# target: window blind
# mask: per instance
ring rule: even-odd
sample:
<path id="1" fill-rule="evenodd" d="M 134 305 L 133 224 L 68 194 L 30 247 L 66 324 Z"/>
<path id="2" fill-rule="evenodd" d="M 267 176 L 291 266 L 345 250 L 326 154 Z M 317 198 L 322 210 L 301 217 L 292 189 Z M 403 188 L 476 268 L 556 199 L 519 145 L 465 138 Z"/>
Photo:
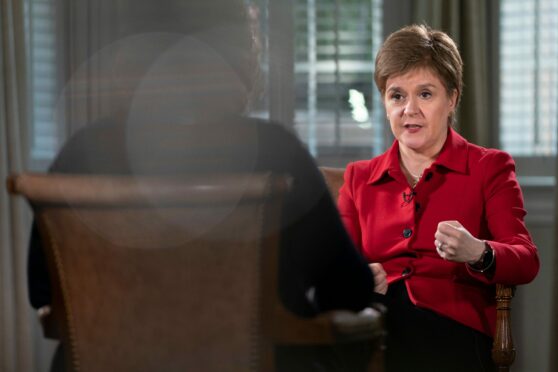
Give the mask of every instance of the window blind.
<path id="1" fill-rule="evenodd" d="M 556 153 L 556 129 L 558 96 L 557 92 L 558 54 L 558 4 L 553 0 L 501 0 L 500 20 L 500 139 L 503 149 L 515 155 L 526 156 L 548 156 Z"/>
<path id="2" fill-rule="evenodd" d="M 333 152 L 364 153 L 366 157 L 381 153 L 384 149 L 384 117 L 380 98 L 373 81 L 374 58 L 382 39 L 382 0 L 294 0 L 295 48 L 295 130 L 315 156 Z M 60 145 L 62 128 L 58 128 L 55 112 L 58 99 L 57 74 L 56 6 L 54 0 L 26 0 L 28 4 L 28 15 L 30 98 L 32 103 L 31 124 L 31 150 L 32 158 L 47 164 L 55 155 Z M 267 0 L 252 0 L 248 2 L 260 5 L 260 19 L 265 52 L 266 12 Z"/>
<path id="3" fill-rule="evenodd" d="M 29 91 L 31 125 L 30 138 L 31 162 L 37 164 L 44 164 L 43 168 L 54 157 L 59 146 L 59 133 L 54 115 L 57 101 L 57 81 L 56 8 L 53 0 L 28 0 L 26 5 L 28 52 L 28 80 L 30 87 Z"/>
<path id="4" fill-rule="evenodd" d="M 384 148 L 382 140 L 384 123 L 380 98 L 373 81 L 374 58 L 382 39 L 382 0 L 295 0 L 295 129 L 301 139 L 305 141 L 313 155 L 318 157 L 327 152 L 346 153 L 365 152 L 367 157 L 382 152 Z"/>

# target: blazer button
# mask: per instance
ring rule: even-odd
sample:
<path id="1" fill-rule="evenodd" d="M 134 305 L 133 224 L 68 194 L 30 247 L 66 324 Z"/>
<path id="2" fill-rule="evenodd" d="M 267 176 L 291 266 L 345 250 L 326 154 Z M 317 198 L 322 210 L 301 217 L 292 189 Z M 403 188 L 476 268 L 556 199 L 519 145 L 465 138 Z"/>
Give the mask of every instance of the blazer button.
<path id="1" fill-rule="evenodd" d="M 412 233 L 412 229 L 408 228 L 405 228 L 403 231 L 403 235 L 406 239 L 407 238 L 411 237 Z"/>
<path id="2" fill-rule="evenodd" d="M 401 275 L 403 276 L 407 276 L 411 273 L 411 269 L 408 267 L 407 267 L 402 271 Z"/>

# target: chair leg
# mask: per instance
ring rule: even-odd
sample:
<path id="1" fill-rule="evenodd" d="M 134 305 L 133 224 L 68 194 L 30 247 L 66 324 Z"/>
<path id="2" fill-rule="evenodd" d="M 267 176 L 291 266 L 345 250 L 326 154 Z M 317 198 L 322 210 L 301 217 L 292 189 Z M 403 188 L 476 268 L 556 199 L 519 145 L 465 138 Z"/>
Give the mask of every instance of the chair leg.
<path id="1" fill-rule="evenodd" d="M 496 328 L 492 352 L 492 357 L 498 372 L 508 372 L 515 359 L 515 350 L 513 342 L 511 327 L 511 303 L 514 293 L 514 287 L 511 287 L 497 284 L 496 293 L 496 313 L 497 311 Z"/>

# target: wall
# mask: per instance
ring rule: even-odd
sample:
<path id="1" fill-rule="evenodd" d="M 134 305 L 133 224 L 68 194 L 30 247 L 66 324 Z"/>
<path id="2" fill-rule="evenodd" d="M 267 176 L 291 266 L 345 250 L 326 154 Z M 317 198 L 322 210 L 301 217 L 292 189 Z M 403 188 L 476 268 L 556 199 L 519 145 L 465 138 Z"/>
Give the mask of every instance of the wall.
<path id="1" fill-rule="evenodd" d="M 516 361 L 513 366 L 513 372 L 549 372 L 549 354 L 551 308 L 552 302 L 552 282 L 554 255 L 554 242 L 555 238 L 554 225 L 554 187 L 553 182 L 546 182 L 546 185 L 523 185 L 525 204 L 528 214 L 526 218 L 527 225 L 538 248 L 541 264 L 541 269 L 538 276 L 532 283 L 518 287 L 512 306 L 512 329 L 517 352 Z"/>

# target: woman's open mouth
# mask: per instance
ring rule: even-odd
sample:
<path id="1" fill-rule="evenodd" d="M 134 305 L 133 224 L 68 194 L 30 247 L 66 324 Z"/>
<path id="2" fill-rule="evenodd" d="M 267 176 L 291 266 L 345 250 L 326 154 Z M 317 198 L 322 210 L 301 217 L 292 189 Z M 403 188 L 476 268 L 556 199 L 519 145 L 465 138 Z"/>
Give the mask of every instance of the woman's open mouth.
<path id="1" fill-rule="evenodd" d="M 409 133 L 415 133 L 419 131 L 422 127 L 422 125 L 416 124 L 405 124 L 404 127 Z"/>

